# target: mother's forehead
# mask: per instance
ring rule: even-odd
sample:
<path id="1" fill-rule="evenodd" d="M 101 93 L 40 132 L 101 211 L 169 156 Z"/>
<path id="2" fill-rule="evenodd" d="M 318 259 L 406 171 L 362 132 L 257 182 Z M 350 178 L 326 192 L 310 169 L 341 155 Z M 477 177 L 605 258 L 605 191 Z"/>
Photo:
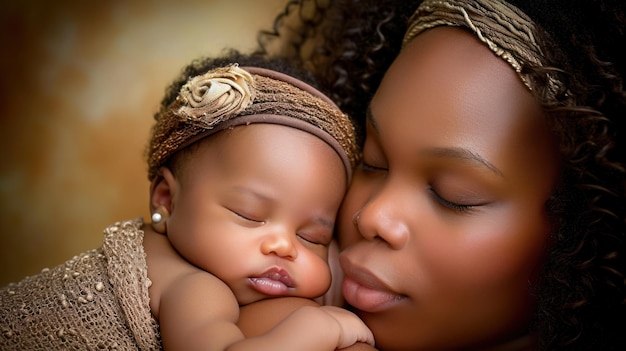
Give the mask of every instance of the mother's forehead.
<path id="1" fill-rule="evenodd" d="M 498 58 L 473 35 L 464 29 L 452 27 L 437 27 L 423 33 L 408 44 L 397 57 L 385 75 L 378 90 L 376 95 L 401 95 L 408 99 L 419 99 L 421 95 L 434 91 L 447 95 L 458 95 L 457 99 L 469 98 L 488 92 L 490 86 L 497 86 L 501 88 L 512 86 L 530 98 L 531 95 L 520 80 L 518 76 L 507 63 Z M 490 92 L 495 97 L 505 98 L 507 93 L 503 91 Z M 428 104 L 437 101 L 425 101 Z"/>

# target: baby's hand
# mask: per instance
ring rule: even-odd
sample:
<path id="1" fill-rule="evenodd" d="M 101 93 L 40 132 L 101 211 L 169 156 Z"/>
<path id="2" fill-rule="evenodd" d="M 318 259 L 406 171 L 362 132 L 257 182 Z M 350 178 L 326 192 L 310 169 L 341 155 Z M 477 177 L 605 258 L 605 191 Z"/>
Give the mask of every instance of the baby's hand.
<path id="1" fill-rule="evenodd" d="M 321 309 L 335 319 L 339 325 L 340 329 L 340 337 L 338 343 L 337 348 L 344 348 L 359 342 L 367 343 L 373 346 L 374 344 L 374 339 L 373 334 L 363 321 L 353 313 L 343 308 L 332 306 L 322 306 Z"/>

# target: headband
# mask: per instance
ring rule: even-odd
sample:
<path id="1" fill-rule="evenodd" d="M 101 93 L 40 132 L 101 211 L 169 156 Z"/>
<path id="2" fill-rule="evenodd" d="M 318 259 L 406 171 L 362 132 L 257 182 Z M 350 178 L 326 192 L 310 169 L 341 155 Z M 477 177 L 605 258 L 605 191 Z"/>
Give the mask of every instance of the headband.
<path id="1" fill-rule="evenodd" d="M 344 164 L 349 182 L 358 157 L 355 128 L 349 117 L 341 112 L 337 106 L 326 96 L 311 86 L 291 76 L 267 69 L 254 67 L 239 67 L 236 63 L 228 66 L 216 68 L 201 75 L 190 78 L 182 87 L 175 101 L 166 109 L 156 114 L 156 123 L 153 128 L 147 151 L 148 159 L 148 176 L 151 181 L 158 175 L 158 170 L 177 152 L 204 138 L 228 128 L 256 123 L 264 123 L 288 126 L 307 132 L 321 139 L 334 149 Z"/>
<path id="2" fill-rule="evenodd" d="M 410 19 L 408 28 L 403 40 L 403 48 L 414 38 L 425 30 L 439 26 L 462 26 L 471 30 L 492 52 L 505 61 L 513 68 L 527 88 L 532 91 L 531 81 L 522 71 L 523 67 L 542 67 L 547 65 L 545 61 L 543 52 L 536 39 L 538 29 L 532 19 L 516 7 L 501 0 L 476 0 L 472 1 L 454 0 L 425 0 L 420 5 Z M 558 91 L 562 90 L 562 83 L 552 76 L 548 75 L 548 89 L 550 98 L 554 99 Z"/>

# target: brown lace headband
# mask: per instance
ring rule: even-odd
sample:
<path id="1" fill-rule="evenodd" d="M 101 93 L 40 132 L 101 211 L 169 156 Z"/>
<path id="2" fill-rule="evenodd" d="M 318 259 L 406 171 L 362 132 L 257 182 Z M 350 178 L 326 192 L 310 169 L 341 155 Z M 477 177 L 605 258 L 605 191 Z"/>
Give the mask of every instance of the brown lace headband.
<path id="1" fill-rule="evenodd" d="M 501 0 L 477 0 L 473 1 L 461 0 L 425 0 L 420 5 L 409 21 L 409 25 L 403 41 L 403 46 L 425 30 L 439 26 L 462 26 L 469 29 L 498 56 L 507 62 L 516 72 L 528 89 L 532 91 L 532 86 L 528 77 L 522 73 L 522 68 L 526 66 L 542 67 L 546 65 L 543 52 L 536 40 L 537 27 L 527 15 L 513 5 Z M 548 89 L 551 94 L 550 98 L 554 98 L 562 83 L 553 77 L 548 76 Z"/>
<path id="2" fill-rule="evenodd" d="M 285 74 L 267 69 L 252 67 L 240 67 L 234 64 L 224 67 L 219 67 L 199 76 L 193 77 L 182 87 L 176 100 L 164 112 L 157 114 L 147 151 L 148 159 L 148 176 L 151 181 L 158 175 L 159 168 L 165 164 L 173 154 L 201 139 L 224 129 L 255 123 L 266 123 L 283 125 L 299 129 L 317 136 L 333 148 L 342 160 L 349 180 L 358 157 L 355 129 L 349 117 L 342 113 L 332 101 L 313 87 L 299 80 Z"/>

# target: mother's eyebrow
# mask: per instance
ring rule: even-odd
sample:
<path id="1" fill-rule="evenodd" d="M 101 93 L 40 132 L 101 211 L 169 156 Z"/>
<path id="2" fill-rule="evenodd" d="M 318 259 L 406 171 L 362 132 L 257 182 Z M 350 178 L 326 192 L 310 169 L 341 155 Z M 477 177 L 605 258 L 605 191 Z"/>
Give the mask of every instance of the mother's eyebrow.
<path id="1" fill-rule="evenodd" d="M 488 161 L 479 154 L 469 149 L 461 147 L 433 147 L 423 150 L 423 154 L 424 153 L 430 156 L 440 157 L 445 158 L 452 158 L 459 159 L 472 162 L 483 166 L 487 168 L 495 174 L 499 176 L 503 176 L 503 172 L 494 165 Z"/>
<path id="2" fill-rule="evenodd" d="M 423 152 L 429 155 L 439 157 L 460 159 L 473 162 L 483 166 L 487 168 L 495 174 L 499 176 L 503 176 L 503 172 L 494 165 L 488 161 L 479 154 L 469 149 L 460 147 L 434 147 L 426 150 Z M 373 130 L 377 133 L 379 133 L 379 127 L 371 109 L 371 105 L 368 105 L 366 112 L 366 119 L 371 125 Z"/>

